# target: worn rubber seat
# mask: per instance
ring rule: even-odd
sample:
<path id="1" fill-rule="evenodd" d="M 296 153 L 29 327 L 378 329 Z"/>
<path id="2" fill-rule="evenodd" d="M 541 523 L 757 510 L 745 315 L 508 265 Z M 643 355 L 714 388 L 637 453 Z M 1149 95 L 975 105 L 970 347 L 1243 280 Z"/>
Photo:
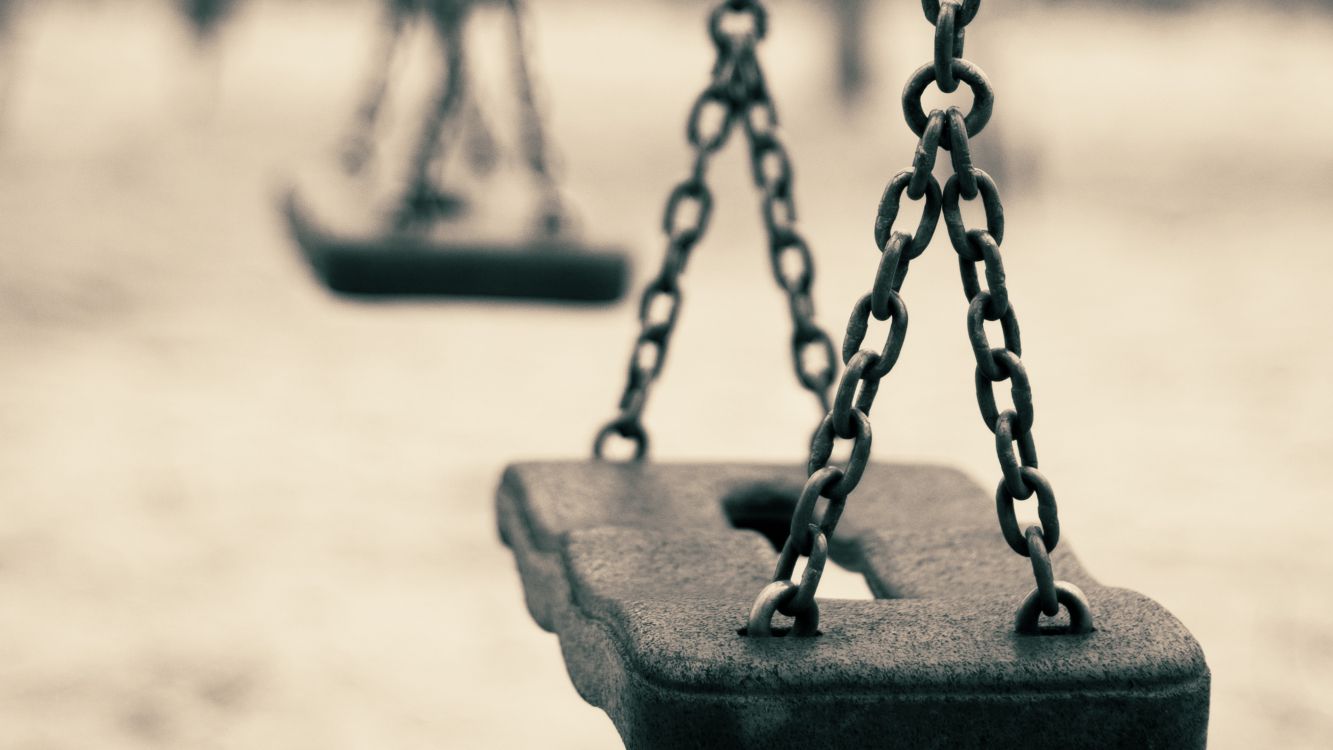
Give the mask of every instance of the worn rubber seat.
<path id="1" fill-rule="evenodd" d="M 1096 630 L 1083 636 L 1061 631 L 1064 612 L 1037 635 L 1018 635 L 1014 627 L 1015 609 L 1032 584 L 1028 560 L 1010 553 L 994 526 L 994 502 L 986 493 L 957 471 L 933 466 L 871 464 L 831 543 L 832 558 L 864 574 L 875 601 L 822 600 L 819 636 L 754 638 L 741 635 L 754 595 L 770 580 L 776 552 L 762 532 L 766 517 L 789 513 L 805 477 L 798 467 L 751 465 L 657 465 L 578 462 L 512 464 L 503 475 L 496 502 L 501 536 L 515 553 L 529 611 L 541 626 L 558 634 L 570 677 L 583 698 L 607 711 L 629 748 L 987 748 L 1022 745 L 1091 748 L 1202 748 L 1206 741 L 1210 675 L 1200 647 L 1183 625 L 1161 606 L 1135 592 L 1100 585 L 1083 570 L 1065 543 L 1051 555 L 1062 577 L 1083 589 L 1090 600 Z"/>
<path id="2" fill-rule="evenodd" d="M 332 231 L 320 225 L 293 189 L 284 197 L 283 212 L 291 233 L 313 273 L 325 287 L 343 296 L 380 298 L 495 297 L 599 303 L 618 300 L 625 291 L 629 266 L 624 254 L 608 248 L 593 248 L 566 238 L 535 238 L 514 243 L 472 238 L 441 239 L 437 234 L 413 231 L 355 234 Z"/>

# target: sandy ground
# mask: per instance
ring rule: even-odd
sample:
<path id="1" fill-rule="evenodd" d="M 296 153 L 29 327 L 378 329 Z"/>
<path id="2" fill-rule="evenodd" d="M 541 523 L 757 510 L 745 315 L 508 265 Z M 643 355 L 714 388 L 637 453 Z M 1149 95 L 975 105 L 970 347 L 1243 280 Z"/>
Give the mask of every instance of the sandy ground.
<path id="1" fill-rule="evenodd" d="M 564 673 L 556 640 L 528 620 L 513 563 L 495 535 L 491 498 L 502 465 L 517 458 L 580 456 L 613 404 L 634 322 L 628 305 L 592 309 L 476 302 L 360 306 L 332 299 L 313 284 L 286 239 L 273 200 L 290 176 L 330 158 L 364 75 L 375 13 L 369 4 L 272 1 L 244 5 L 220 37 L 214 64 L 195 56 L 168 3 L 30 2 L 6 43 L 0 177 L 0 746 L 7 748 L 328 748 L 617 747 L 605 715 L 580 701 Z M 1006 261 L 1036 392 L 1043 467 L 1057 485 L 1066 535 L 1099 578 L 1153 595 L 1195 631 L 1213 668 L 1213 748 L 1318 748 L 1333 745 L 1333 536 L 1326 471 L 1333 406 L 1328 300 L 1333 98 L 1322 84 L 1333 67 L 1333 19 L 1228 6 L 1186 15 L 994 3 L 970 33 L 969 54 L 995 79 L 1000 103 L 982 166 L 995 166 L 1007 201 Z M 683 115 L 708 66 L 699 6 L 555 1 L 537 4 L 538 56 L 569 183 L 590 234 L 625 243 L 643 275 L 657 261 L 660 199 L 684 170 Z M 667 373 L 648 414 L 658 458 L 796 460 L 815 414 L 788 374 L 782 301 L 769 280 L 741 158 L 733 152 L 718 162 L 716 222 L 690 265 L 688 303 Z M 885 178 L 909 162 L 913 143 L 897 109 L 901 82 L 928 54 L 930 31 L 911 2 L 872 15 L 872 93 L 859 109 L 844 110 L 832 90 L 830 22 L 808 4 L 778 2 L 765 56 L 797 160 L 803 223 L 821 265 L 816 290 L 824 321 L 836 328 L 873 274 L 872 211 Z M 975 417 L 962 297 L 946 241 L 918 262 L 906 293 L 914 326 L 903 359 L 876 404 L 876 456 L 950 462 L 992 483 L 991 438 Z M 405 102 L 430 75 L 424 45 L 406 65 Z"/>

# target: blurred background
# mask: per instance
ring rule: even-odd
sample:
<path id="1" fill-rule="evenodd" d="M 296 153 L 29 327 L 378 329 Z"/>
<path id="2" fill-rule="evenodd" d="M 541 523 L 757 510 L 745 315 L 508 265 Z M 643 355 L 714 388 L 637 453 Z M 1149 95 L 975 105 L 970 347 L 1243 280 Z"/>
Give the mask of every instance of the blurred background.
<path id="1" fill-rule="evenodd" d="M 377 0 L 31 0 L 0 2 L 0 748 L 617 748 L 612 723 L 575 694 L 554 638 L 528 619 L 512 559 L 494 533 L 493 492 L 503 465 L 516 459 L 585 457 L 594 430 L 613 413 L 636 324 L 633 305 L 575 306 L 480 300 L 355 304 L 321 290 L 292 244 L 277 203 L 293 181 L 356 192 L 334 166 L 382 53 L 384 8 Z M 1065 534 L 1096 577 L 1155 597 L 1196 633 L 1213 671 L 1211 745 L 1217 748 L 1333 746 L 1333 521 L 1327 471 L 1333 403 L 1329 284 L 1333 267 L 1332 15 L 1318 2 L 986 2 L 968 34 L 967 56 L 991 75 L 998 102 L 975 159 L 998 179 L 1006 210 L 1005 260 L 1035 391 L 1042 467 L 1058 489 Z M 661 202 L 687 171 L 684 119 L 713 62 L 702 1 L 529 0 L 531 60 L 565 192 L 587 238 L 619 244 L 633 260 L 635 290 L 659 264 Z M 931 57 L 932 30 L 916 2 L 770 2 L 771 31 L 760 51 L 793 155 L 802 226 L 815 254 L 818 315 L 835 337 L 876 268 L 871 222 L 883 182 L 910 163 L 916 140 L 902 120 L 899 95 L 909 73 Z M 647 413 L 656 459 L 800 461 L 816 412 L 790 374 L 785 302 L 772 282 L 744 151 L 734 141 L 711 169 L 716 204 L 710 235 L 693 254 L 671 360 Z M 956 264 L 942 228 L 904 290 L 913 324 L 903 356 L 876 403 L 876 458 L 956 464 L 988 487 L 997 478 L 991 436 L 978 421 Z M 428 23 L 407 29 L 379 126 L 378 185 L 399 186 L 422 110 L 440 80 L 441 57 Z M 471 34 L 478 102 L 500 113 L 513 96 L 496 19 L 479 10 Z M 475 187 L 503 203 L 505 181 Z M 494 137 L 514 139 L 496 115 Z"/>

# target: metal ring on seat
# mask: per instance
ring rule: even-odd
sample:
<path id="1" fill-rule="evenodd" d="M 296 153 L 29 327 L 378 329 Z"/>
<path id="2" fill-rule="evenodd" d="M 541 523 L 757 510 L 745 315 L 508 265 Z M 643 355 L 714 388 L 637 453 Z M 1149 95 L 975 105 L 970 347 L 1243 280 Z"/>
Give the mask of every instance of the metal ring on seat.
<path id="1" fill-rule="evenodd" d="M 799 588 L 795 583 L 789 580 L 773 581 L 763 588 L 756 599 L 749 614 L 745 635 L 753 637 L 772 637 L 772 618 L 780 606 L 795 597 Z M 817 634 L 819 615 L 817 602 L 813 602 L 807 610 L 796 614 L 791 632 L 795 636 L 811 636 Z"/>
<path id="2" fill-rule="evenodd" d="M 1055 581 L 1057 601 L 1069 611 L 1069 626 L 1068 633 L 1081 635 L 1094 631 L 1093 619 L 1086 596 L 1076 585 L 1065 581 Z M 1039 624 L 1041 609 L 1040 589 L 1034 588 L 1019 606 L 1015 620 L 1015 632 L 1024 635 L 1036 635 L 1040 633 Z"/>

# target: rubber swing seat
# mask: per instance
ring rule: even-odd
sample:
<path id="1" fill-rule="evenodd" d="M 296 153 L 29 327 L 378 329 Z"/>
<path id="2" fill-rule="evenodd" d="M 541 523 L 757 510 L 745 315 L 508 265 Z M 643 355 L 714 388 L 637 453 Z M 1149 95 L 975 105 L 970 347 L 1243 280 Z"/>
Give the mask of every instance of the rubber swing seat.
<path id="1" fill-rule="evenodd" d="M 503 474 L 497 497 L 499 533 L 515 554 L 529 611 L 541 627 L 557 633 L 570 677 L 583 698 L 608 712 L 628 748 L 982 748 L 1036 746 L 1095 748 L 1204 748 L 1207 736 L 1210 674 L 1198 643 L 1175 617 L 1141 593 L 1100 585 L 1081 567 L 1066 543 L 1051 555 L 1059 576 L 1083 589 L 1090 601 L 1095 630 L 1082 635 L 1062 632 L 1063 610 L 1033 635 L 1015 633 L 1015 610 L 1033 583 L 1028 561 L 1010 552 L 996 528 L 994 501 L 958 471 L 933 466 L 871 464 L 831 543 L 831 555 L 838 564 L 863 574 L 876 600 L 820 599 L 819 635 L 754 638 L 740 634 L 757 592 L 769 581 L 776 554 L 764 530 L 796 501 L 805 476 L 798 466 L 620 464 L 578 461 L 512 464 Z"/>
<path id="2" fill-rule="evenodd" d="M 483 239 L 450 241 L 429 233 L 411 231 L 357 234 L 335 232 L 325 229 L 311 214 L 293 188 L 283 199 L 282 208 L 290 231 L 315 277 L 330 291 L 347 297 L 386 298 L 490 297 L 597 303 L 617 301 L 625 292 L 629 267 L 625 255 L 608 248 L 594 248 L 566 239 L 540 239 L 511 243 Z"/>

